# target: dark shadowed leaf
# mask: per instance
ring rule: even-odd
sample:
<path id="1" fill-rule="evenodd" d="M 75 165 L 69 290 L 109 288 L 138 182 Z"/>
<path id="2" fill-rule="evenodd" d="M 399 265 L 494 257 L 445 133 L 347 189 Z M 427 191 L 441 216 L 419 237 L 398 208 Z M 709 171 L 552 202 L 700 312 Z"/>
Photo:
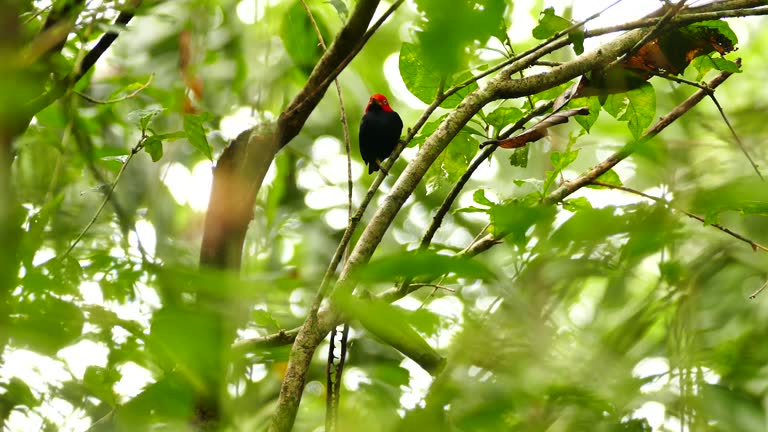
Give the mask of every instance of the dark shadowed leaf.
<path id="1" fill-rule="evenodd" d="M 459 277 L 490 280 L 495 278 L 494 273 L 481 263 L 477 261 L 455 256 L 443 255 L 427 251 L 421 252 L 411 251 L 374 260 L 357 272 L 356 276 L 359 280 L 368 282 L 391 281 L 401 278 L 433 278 L 453 273 Z"/>
<path id="2" fill-rule="evenodd" d="M 201 118 L 202 117 L 189 114 L 184 115 L 184 130 L 190 143 L 195 148 L 208 158 L 207 159 L 212 160 L 212 151 L 207 139 Z"/>

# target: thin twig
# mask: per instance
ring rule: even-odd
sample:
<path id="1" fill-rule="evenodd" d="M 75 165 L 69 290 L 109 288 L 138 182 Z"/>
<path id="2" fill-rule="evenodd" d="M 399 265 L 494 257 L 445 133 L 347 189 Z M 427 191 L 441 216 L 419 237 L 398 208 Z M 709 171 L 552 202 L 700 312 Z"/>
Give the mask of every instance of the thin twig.
<path id="1" fill-rule="evenodd" d="M 669 9 L 646 35 L 637 42 L 631 49 L 607 66 L 606 69 L 613 67 L 623 62 L 632 56 L 645 45 L 657 36 L 662 29 L 669 24 L 672 18 L 682 9 L 685 4 L 686 0 L 680 0 L 677 4 Z"/>
<path id="2" fill-rule="evenodd" d="M 97 43 L 84 57 L 79 69 L 63 79 L 54 82 L 51 88 L 45 93 L 30 102 L 21 109 L 25 114 L 31 116 L 37 113 L 52 103 L 63 95 L 69 87 L 81 80 L 117 38 L 119 33 L 115 31 L 108 31 L 101 37 Z M 124 26 L 128 24 L 134 16 L 134 12 L 141 4 L 141 0 L 133 0 L 130 5 L 130 9 L 124 10 L 119 14 L 115 21 L 114 26 Z"/>
<path id="3" fill-rule="evenodd" d="M 705 90 L 698 90 L 667 114 L 659 119 L 654 125 L 644 132 L 641 138 L 626 145 L 621 149 L 586 172 L 573 180 L 564 182 L 555 190 L 550 193 L 541 201 L 545 204 L 553 204 L 560 201 L 580 188 L 585 186 L 629 156 L 634 153 L 635 149 L 659 133 L 676 120 L 686 113 L 710 93 Z M 714 89 L 731 76 L 732 72 L 721 72 L 708 83 L 709 88 Z"/>
<path id="4" fill-rule="evenodd" d="M 362 218 L 364 213 L 390 169 L 405 147 L 415 136 L 431 115 L 445 99 L 445 95 L 439 95 L 422 114 L 413 127 L 408 129 L 408 133 L 405 139 L 397 145 L 391 156 L 382 164 L 383 169 L 374 180 L 350 222 L 327 269 L 315 300 L 318 307 L 330 288 L 330 283 L 340 262 L 347 248 L 353 234 Z"/>
<path id="5" fill-rule="evenodd" d="M 143 148 L 146 136 L 143 132 L 139 142 L 132 150 L 128 157 L 123 163 L 115 178 L 106 193 L 104 198 L 89 222 L 83 229 L 77 237 L 63 254 L 58 259 L 65 259 L 81 240 L 88 231 L 94 224 L 108 202 L 111 198 L 114 190 L 116 186 L 132 158 Z"/>
<path id="6" fill-rule="evenodd" d="M 750 300 L 754 300 L 758 295 L 768 287 L 768 281 L 766 281 L 762 286 L 748 297 Z"/>
<path id="7" fill-rule="evenodd" d="M 743 153 L 750 163 L 754 170 L 761 180 L 766 181 L 759 168 L 759 167 L 749 153 L 745 146 L 728 119 L 721 105 L 720 105 L 711 88 L 710 88 L 704 84 L 694 82 L 683 78 L 665 74 L 654 73 L 654 75 L 676 82 L 693 86 L 699 88 L 708 92 L 708 96 L 710 97 L 717 108 L 722 118 L 728 127 L 731 134 Z"/>
<path id="8" fill-rule="evenodd" d="M 740 148 L 742 152 L 748 160 L 751 165 L 756 173 L 762 181 L 766 181 L 760 170 L 758 166 L 753 159 L 746 148 L 746 147 L 738 135 L 728 119 L 723 109 L 714 94 L 714 92 L 710 91 L 709 96 L 712 100 L 716 106 L 722 118 L 728 127 L 733 137 Z"/>
<path id="9" fill-rule="evenodd" d="M 73 92 L 89 102 L 96 104 L 112 104 L 124 101 L 132 98 L 137 96 L 141 92 L 147 88 L 151 83 L 155 74 L 153 72 L 146 83 L 141 85 L 129 94 L 115 99 L 107 100 L 102 100 L 96 99 L 88 95 L 78 91 Z"/>
<path id="10" fill-rule="evenodd" d="M 435 214 L 431 223 L 421 240 L 420 245 L 420 249 L 426 249 L 429 245 L 436 232 L 453 203 L 463 189 L 478 167 L 498 148 L 498 144 L 492 144 L 483 149 L 480 154 L 472 162 L 461 177 L 453 187 Z M 502 139 L 509 136 L 535 117 L 544 113 L 553 107 L 554 101 L 551 101 L 530 111 L 503 134 L 499 137 Z"/>
<path id="11" fill-rule="evenodd" d="M 602 14 L 622 1 L 623 0 L 617 0 L 600 11 L 580 21 L 557 33 L 536 46 L 531 48 L 488 69 L 468 79 L 463 82 L 453 86 L 445 92 L 445 99 L 464 88 L 506 67 L 531 56 L 526 62 L 511 70 L 506 72 L 509 76 L 537 62 L 539 58 L 555 50 L 567 45 L 570 41 L 561 39 L 570 32 L 583 26 L 590 21 L 594 20 Z"/>
<path id="12" fill-rule="evenodd" d="M 414 283 L 410 285 L 414 290 L 423 287 L 431 287 L 454 293 L 456 292 L 456 290 L 440 284 L 432 283 Z"/>
<path id="13" fill-rule="evenodd" d="M 311 93 L 302 101 L 295 106 L 291 108 L 290 112 L 284 113 L 289 115 L 294 111 L 300 110 L 306 102 L 312 100 L 316 94 L 321 89 L 325 89 L 329 86 L 330 82 L 336 78 L 356 56 L 362 49 L 370 38 L 389 17 L 405 0 L 397 0 L 394 4 L 387 9 L 384 13 L 363 35 L 352 50 L 348 54 L 327 76 L 316 88 L 315 92 Z"/>
<path id="14" fill-rule="evenodd" d="M 619 190 L 641 196 L 659 203 L 662 203 L 669 208 L 701 222 L 707 224 L 705 219 L 697 215 L 682 209 L 673 206 L 667 201 L 661 198 L 649 195 L 645 193 L 628 187 L 615 185 L 598 181 L 592 181 L 591 184 L 617 190 Z M 733 237 L 750 245 L 754 252 L 759 249 L 768 252 L 768 247 L 762 245 L 719 224 L 714 223 L 709 225 Z"/>
<path id="15" fill-rule="evenodd" d="M 761 180 L 766 181 L 759 168 L 759 167 L 749 153 L 746 147 L 731 124 L 719 102 L 715 96 L 713 90 L 705 84 L 695 82 L 684 78 L 666 74 L 653 73 L 653 75 L 675 82 L 682 84 L 686 84 L 707 91 L 709 96 L 717 108 L 722 118 L 730 130 L 731 134 L 743 153 L 750 163 L 754 170 Z"/>
<path id="16" fill-rule="evenodd" d="M 323 285 L 329 283 L 341 259 L 345 247 L 361 218 L 365 208 L 385 176 L 382 172 L 374 181 L 364 201 L 353 218 L 353 224 L 345 232 L 334 257 L 327 270 L 324 278 Z M 275 344 L 287 345 L 293 343 L 301 328 L 300 327 L 263 337 L 251 339 L 237 343 L 238 348 L 245 351 L 251 351 L 258 348 Z M 724 12 L 699 12 L 692 14 L 684 14 L 674 18 L 672 23 L 679 24 L 718 18 L 720 13 L 729 16 L 740 16 L 768 14 L 768 7 L 751 10 L 750 13 Z M 627 24 L 613 27 L 587 31 L 584 37 L 592 37 L 619 31 L 643 27 L 658 22 L 659 18 L 648 18 Z M 461 255 L 469 257 L 479 254 L 502 242 L 489 234 L 461 252 Z M 404 141 L 406 143 L 412 139 L 442 101 L 436 99 L 419 119 Z M 560 200 L 559 196 L 565 197 L 584 185 L 576 183 L 572 185 L 564 185 L 551 193 L 545 202 L 553 203 Z M 584 175 L 595 175 L 587 183 L 609 169 L 621 160 L 614 161 L 616 154 L 592 169 L 600 171 L 595 173 L 589 172 Z M 320 325 L 324 325 L 325 330 L 339 323 L 340 317 L 331 311 L 328 315 L 323 314 L 320 318 Z M 376 296 L 380 300 L 390 302 L 402 298 L 403 294 L 394 288 L 386 291 Z M 665 117 L 661 121 L 671 121 L 677 118 Z M 399 153 L 405 145 L 401 144 L 395 151 Z M 716 79 L 725 80 L 720 74 Z M 391 163 L 389 158 L 385 163 Z"/>
<path id="17" fill-rule="evenodd" d="M 416 310 L 419 311 L 423 309 L 427 304 L 435 295 L 439 288 L 443 288 L 451 292 L 456 292 L 453 290 L 448 288 L 441 285 L 443 280 L 446 278 L 443 275 L 435 284 L 426 283 L 418 284 L 421 286 L 430 286 L 433 288 L 431 292 L 424 299 Z M 413 284 L 408 287 L 413 289 L 413 285 L 417 284 Z"/>
<path id="18" fill-rule="evenodd" d="M 326 373 L 327 380 L 326 393 L 326 432 L 331 432 L 337 428 L 340 397 L 340 387 L 347 349 L 346 345 L 349 331 L 349 325 L 344 323 L 340 345 L 341 352 L 337 363 L 335 355 L 335 341 L 337 334 L 335 327 L 331 332 L 329 344 Z M 334 81 L 340 105 L 340 112 L 344 138 L 347 161 L 348 187 L 348 214 L 349 224 L 352 223 L 353 206 L 352 202 L 353 188 L 351 166 L 351 142 L 342 89 L 337 76 Z M 323 51 L 328 50 L 322 34 L 312 13 L 305 0 L 300 0 L 315 31 Z M 349 243 L 344 255 L 349 255 Z"/>

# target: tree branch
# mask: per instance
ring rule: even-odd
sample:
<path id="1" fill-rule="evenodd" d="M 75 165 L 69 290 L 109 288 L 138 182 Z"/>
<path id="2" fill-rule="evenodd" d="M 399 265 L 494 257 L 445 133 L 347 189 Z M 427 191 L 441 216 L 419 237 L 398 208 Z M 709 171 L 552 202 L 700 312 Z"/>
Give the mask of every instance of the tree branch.
<path id="1" fill-rule="evenodd" d="M 68 76 L 55 82 L 50 90 L 30 102 L 25 106 L 22 109 L 26 116 L 30 118 L 57 100 L 66 93 L 67 89 L 84 77 L 117 38 L 120 33 L 111 29 L 105 33 L 98 42 L 85 56 L 78 69 Z M 133 0 L 129 8 L 119 13 L 114 24 L 116 26 L 126 26 L 134 16 L 135 11 L 141 4 L 141 0 Z"/>
<path id="2" fill-rule="evenodd" d="M 282 147 L 292 140 L 299 132 L 309 116 L 321 99 L 332 82 L 348 63 L 362 48 L 367 40 L 365 37 L 367 28 L 380 0 L 360 0 L 357 4 L 347 23 L 338 34 L 332 44 L 322 57 L 311 73 L 306 84 L 279 117 L 278 122 L 278 128 L 279 146 Z M 389 10 L 394 11 L 394 7 L 402 3 L 400 0 Z M 380 22 L 390 15 L 386 14 Z"/>
<path id="3" fill-rule="evenodd" d="M 577 190 L 587 185 L 609 170 L 621 161 L 633 153 L 636 148 L 655 136 L 677 119 L 687 112 L 709 94 L 709 91 L 700 89 L 676 107 L 665 116 L 659 119 L 652 127 L 645 131 L 642 137 L 638 140 L 630 143 L 576 179 L 562 183 L 559 187 L 544 198 L 543 204 L 553 204 L 560 201 Z M 733 73 L 727 72 L 721 72 L 708 83 L 709 89 L 714 89 L 724 82 Z"/>
<path id="4" fill-rule="evenodd" d="M 633 153 L 636 148 L 657 134 L 688 111 L 733 74 L 726 72 L 721 72 L 708 83 L 709 90 L 705 89 L 699 90 L 676 107 L 645 132 L 639 140 L 630 143 L 591 169 L 574 180 L 564 182 L 555 190 L 545 197 L 542 201 L 542 205 L 552 205 L 559 202 L 579 189 L 594 182 L 598 177 L 612 168 Z M 471 257 L 483 252 L 500 243 L 500 239 L 490 234 L 488 234 L 461 252 L 465 256 Z"/>
<path id="5" fill-rule="evenodd" d="M 615 185 L 598 181 L 594 181 L 590 184 L 622 191 L 640 196 L 664 205 L 670 209 L 681 213 L 706 225 L 706 222 L 704 218 L 682 209 L 673 206 L 667 201 L 662 198 L 656 197 L 628 187 Z M 737 239 L 750 245 L 753 251 L 761 250 L 767 252 L 768 252 L 768 247 L 754 241 L 721 225 L 721 224 L 714 223 L 709 225 Z"/>

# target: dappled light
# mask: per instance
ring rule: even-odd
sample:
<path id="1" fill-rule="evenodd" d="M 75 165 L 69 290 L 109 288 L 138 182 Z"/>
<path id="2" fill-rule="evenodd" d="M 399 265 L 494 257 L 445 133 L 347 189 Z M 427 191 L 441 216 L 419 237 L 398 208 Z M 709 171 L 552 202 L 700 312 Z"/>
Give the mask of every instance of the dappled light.
<path id="1" fill-rule="evenodd" d="M 759 432 L 767 423 L 768 247 L 766 55 L 768 7 L 763 0 L 659 1 L 410 0 L 241 0 L 174 2 L 57 1 L 9 2 L 0 14 L 0 238 L 0 430 L 26 431 L 496 431 Z"/>

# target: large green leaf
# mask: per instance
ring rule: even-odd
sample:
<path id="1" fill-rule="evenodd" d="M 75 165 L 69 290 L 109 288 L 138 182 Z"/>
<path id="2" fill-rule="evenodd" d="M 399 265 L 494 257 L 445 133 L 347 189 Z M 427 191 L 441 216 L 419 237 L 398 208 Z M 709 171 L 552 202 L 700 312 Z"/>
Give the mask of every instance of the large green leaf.
<path id="1" fill-rule="evenodd" d="M 161 362 L 161 366 L 168 371 L 179 368 L 190 382 L 199 385 L 209 385 L 215 382 L 222 372 L 221 354 L 223 331 L 221 319 L 211 312 L 184 307 L 167 306 L 154 314 L 151 326 L 148 346 Z"/>
<path id="2" fill-rule="evenodd" d="M 634 138 L 636 139 L 640 138 L 645 130 L 652 122 L 654 118 L 656 110 L 656 94 L 653 86 L 646 82 L 639 87 L 620 94 L 610 94 L 603 105 L 603 109 L 618 120 L 628 122 L 628 128 Z"/>
<path id="3" fill-rule="evenodd" d="M 85 320 L 80 308 L 73 304 L 53 296 L 41 293 L 33 298 L 24 300 L 17 303 L 11 329 L 9 334 L 14 342 L 19 345 L 44 354 L 53 355 L 59 350 L 75 342 L 81 336 Z"/>
<path id="4" fill-rule="evenodd" d="M 335 304 L 348 315 L 357 320 L 370 332 L 384 342 L 402 352 L 432 374 L 437 374 L 445 364 L 445 359 L 436 352 L 411 326 L 405 313 L 397 307 L 374 299 L 370 300 L 360 300 L 353 297 L 336 298 Z"/>
<path id="5" fill-rule="evenodd" d="M 212 160 L 212 152 L 211 147 L 208 142 L 203 124 L 203 116 L 197 116 L 188 114 L 184 116 L 184 130 L 191 145 L 196 149 L 206 156 L 207 159 Z M 160 156 L 162 156 L 162 146 L 160 149 Z"/>
<path id="6" fill-rule="evenodd" d="M 481 263 L 477 261 L 455 256 L 444 255 L 429 251 L 410 251 L 377 259 L 366 265 L 355 274 L 359 280 L 368 282 L 393 281 L 402 278 L 422 278 L 433 279 L 443 275 L 454 274 L 458 277 L 489 280 L 495 278 L 494 273 Z"/>
<path id="7" fill-rule="evenodd" d="M 505 0 L 477 0 L 452 2 L 448 8 L 444 0 L 416 0 L 415 4 L 421 13 L 422 21 L 416 25 L 420 28 L 416 33 L 416 37 L 423 50 L 423 57 L 429 68 L 435 70 L 438 76 L 449 76 L 467 67 L 469 56 L 466 48 L 475 41 L 485 43 L 492 35 L 504 41 L 506 34 L 503 18 L 506 7 Z"/>
<path id="8" fill-rule="evenodd" d="M 454 85 L 462 83 L 473 77 L 469 72 L 454 75 L 443 75 L 425 62 L 423 49 L 420 45 L 404 42 L 401 47 L 399 58 L 399 65 L 400 73 L 406 86 L 411 93 L 426 104 L 431 104 L 441 91 L 445 91 Z M 468 93 L 478 88 L 476 82 L 472 83 L 448 97 L 440 106 L 444 108 L 455 108 Z"/>
<path id="9" fill-rule="evenodd" d="M 286 51 L 296 65 L 304 74 L 308 75 L 323 52 L 316 32 L 305 10 L 300 1 L 294 1 L 288 10 L 283 16 L 280 33 L 281 38 Z M 330 41 L 328 32 L 324 23 L 321 19 L 316 21 L 326 41 Z"/>

